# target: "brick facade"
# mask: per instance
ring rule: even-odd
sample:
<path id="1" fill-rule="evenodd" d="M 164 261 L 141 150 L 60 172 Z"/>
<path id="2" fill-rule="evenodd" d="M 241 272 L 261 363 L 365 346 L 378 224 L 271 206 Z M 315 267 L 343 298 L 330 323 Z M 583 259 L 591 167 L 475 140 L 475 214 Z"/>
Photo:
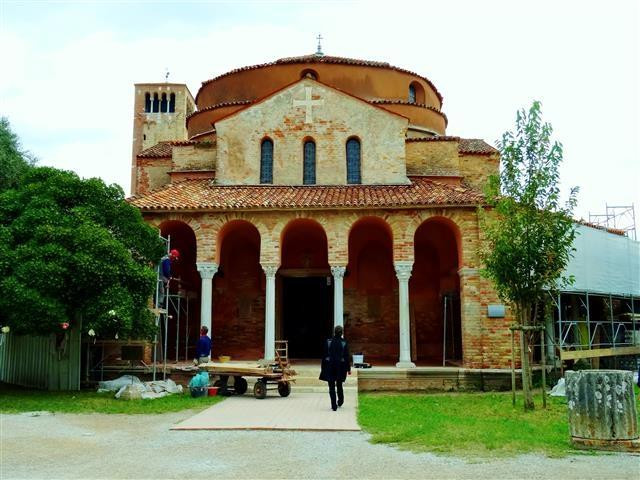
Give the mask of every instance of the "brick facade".
<path id="1" fill-rule="evenodd" d="M 471 208 L 437 208 L 439 209 L 304 211 L 266 211 L 215 213 L 196 212 L 156 213 L 145 214 L 146 220 L 160 228 L 168 221 L 184 222 L 195 233 L 198 262 L 215 262 L 223 267 L 222 276 L 214 276 L 213 313 L 212 328 L 215 354 L 229 354 L 237 358 L 260 359 L 264 340 L 264 275 L 259 265 L 281 265 L 282 235 L 290 221 L 309 219 L 318 223 L 326 234 L 328 264 L 334 266 L 354 263 L 349 256 L 349 236 L 354 225 L 361 219 L 375 218 L 387 225 L 392 235 L 392 244 L 389 256 L 394 262 L 415 260 L 414 234 L 424 222 L 444 219 L 451 226 L 453 238 L 457 238 L 454 249 L 459 250 L 458 287 L 443 277 L 444 290 L 458 290 L 459 298 L 461 346 L 461 364 L 468 368 L 505 368 L 510 365 L 511 349 L 509 327 L 511 316 L 499 319 L 487 319 L 487 305 L 500 303 L 489 281 L 480 276 L 477 252 L 479 245 L 477 212 Z M 363 351 L 372 358 L 392 359 L 398 355 L 398 298 L 397 281 L 379 291 L 362 292 L 348 274 L 345 279 L 344 296 L 345 330 L 354 351 Z M 419 270 L 429 268 L 422 262 L 415 262 L 410 284 L 410 296 L 412 331 L 412 356 L 422 364 L 437 364 L 442 354 L 441 290 L 436 286 L 416 292 L 412 282 L 419 276 Z M 223 244 L 231 225 L 245 222 L 254 227 L 259 235 L 259 249 L 234 250 L 233 257 L 254 256 L 252 263 L 242 267 L 228 266 Z M 281 330 L 279 312 L 276 308 L 276 331 Z M 276 291 L 276 302 L 281 301 L 281 292 Z M 327 269 L 322 275 L 332 276 Z M 234 272 L 241 272 L 237 279 Z"/>
<path id="2" fill-rule="evenodd" d="M 141 94 L 155 86 L 136 86 L 133 190 L 139 195 L 130 201 L 142 209 L 144 217 L 184 252 L 180 271 L 196 302 L 202 298 L 197 264 L 217 271 L 212 284 L 212 334 L 214 355 L 226 354 L 239 359 L 256 359 L 266 355 L 273 324 L 276 339 L 299 333 L 296 341 L 303 342 L 305 327 L 323 338 L 334 322 L 343 323 L 353 351 L 363 352 L 367 358 L 396 362 L 402 351 L 407 364 L 406 330 L 410 330 L 410 358 L 419 365 L 441 365 L 443 356 L 466 368 L 504 368 L 510 366 L 510 318 L 488 319 L 487 305 L 500 302 L 490 282 L 480 276 L 479 250 L 481 242 L 477 208 L 483 203 L 482 189 L 489 175 L 498 172 L 499 153 L 481 140 L 445 136 L 446 116 L 441 112 L 442 98 L 426 78 L 385 64 L 337 58 L 302 57 L 238 70 L 204 83 L 196 101 L 198 111 L 188 115 L 189 101 L 180 112 L 184 125 L 154 124 L 155 117 L 139 113 Z M 361 141 L 360 169 L 362 184 L 347 185 L 345 145 L 352 136 Z M 326 295 L 324 308 L 284 294 L 301 278 L 323 278 L 309 295 Z M 331 298 L 335 283 L 330 267 L 346 267 L 343 290 L 343 319 L 335 319 Z M 303 143 L 312 138 L 316 145 L 315 186 L 303 185 Z M 266 137 L 273 141 L 273 184 L 261 185 L 261 142 Z M 409 292 L 409 326 L 400 331 L 400 292 Z M 408 285 L 397 280 L 396 268 L 414 264 Z M 421 86 L 420 97 L 409 101 L 405 96 L 410 83 Z M 180 99 L 191 99 L 185 86 L 159 87 L 182 93 Z M 190 332 L 198 332 L 199 310 L 190 320 Z M 165 141 L 154 145 L 141 144 L 140 135 L 145 138 Z M 275 284 L 275 295 L 266 300 L 266 292 Z M 322 325 L 310 325 L 305 317 L 317 319 Z M 279 269 L 275 277 L 264 277 L 275 268 Z M 303 100 L 313 101 L 313 107 L 304 107 Z M 275 314 L 275 325 L 265 319 Z"/>

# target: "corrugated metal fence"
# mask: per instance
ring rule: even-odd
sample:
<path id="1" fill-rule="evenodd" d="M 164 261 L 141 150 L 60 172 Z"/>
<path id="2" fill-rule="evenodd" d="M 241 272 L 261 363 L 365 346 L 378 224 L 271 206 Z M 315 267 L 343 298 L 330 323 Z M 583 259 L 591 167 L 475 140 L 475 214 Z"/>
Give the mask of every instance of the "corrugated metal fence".
<path id="1" fill-rule="evenodd" d="M 0 381 L 11 384 L 48 390 L 80 390 L 81 352 L 80 329 L 73 329 L 68 332 L 66 341 L 64 345 L 58 342 L 55 335 L 45 336 L 14 335 L 13 333 L 3 334 L 0 347 Z"/>

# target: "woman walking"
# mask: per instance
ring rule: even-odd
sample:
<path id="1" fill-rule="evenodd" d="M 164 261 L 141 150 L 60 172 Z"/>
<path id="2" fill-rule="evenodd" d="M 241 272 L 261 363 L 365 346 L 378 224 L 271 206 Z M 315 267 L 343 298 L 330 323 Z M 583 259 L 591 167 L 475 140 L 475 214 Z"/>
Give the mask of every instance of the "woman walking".
<path id="1" fill-rule="evenodd" d="M 334 330 L 334 335 L 331 339 L 327 339 L 325 346 L 325 353 L 322 361 L 320 379 L 329 382 L 329 392 L 332 410 L 336 411 L 338 407 L 342 406 L 344 402 L 344 396 L 342 384 L 346 379 L 347 374 L 351 375 L 350 358 L 347 340 L 342 338 L 343 332 L 343 327 L 338 325 Z M 337 388 L 337 402 L 336 399 L 336 386 Z"/>

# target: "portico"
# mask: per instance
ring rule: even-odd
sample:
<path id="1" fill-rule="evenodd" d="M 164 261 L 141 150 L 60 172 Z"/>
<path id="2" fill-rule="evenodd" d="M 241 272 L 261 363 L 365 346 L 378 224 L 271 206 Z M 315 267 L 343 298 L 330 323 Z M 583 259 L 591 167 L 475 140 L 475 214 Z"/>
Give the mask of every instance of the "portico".
<path id="1" fill-rule="evenodd" d="M 337 324 L 343 326 L 354 352 L 363 352 L 368 359 L 410 369 L 418 365 L 438 365 L 443 355 L 442 337 L 435 339 L 425 332 L 443 332 L 444 322 L 440 302 L 444 293 L 450 294 L 458 285 L 456 269 L 454 280 L 449 280 L 451 256 L 448 251 L 455 252 L 456 263 L 459 240 L 471 236 L 457 229 L 473 212 L 462 208 L 453 218 L 429 214 L 421 216 L 417 210 L 394 211 L 307 211 L 303 216 L 298 213 L 255 211 L 225 219 L 197 231 L 197 270 L 200 276 L 200 324 L 208 327 L 214 342 L 214 355 L 227 354 L 235 358 L 273 360 L 275 340 L 288 339 L 295 358 L 318 358 L 318 347 Z M 461 346 L 453 358 L 453 348 L 447 347 L 449 364 L 462 361 Z M 193 225 L 202 225 L 210 215 L 203 214 L 189 221 Z M 459 332 L 462 319 L 460 310 L 450 326 Z M 421 316 L 426 304 L 432 313 L 427 317 Z M 441 265 L 447 273 L 443 279 L 436 265 Z M 437 236 L 430 241 L 430 232 Z"/>

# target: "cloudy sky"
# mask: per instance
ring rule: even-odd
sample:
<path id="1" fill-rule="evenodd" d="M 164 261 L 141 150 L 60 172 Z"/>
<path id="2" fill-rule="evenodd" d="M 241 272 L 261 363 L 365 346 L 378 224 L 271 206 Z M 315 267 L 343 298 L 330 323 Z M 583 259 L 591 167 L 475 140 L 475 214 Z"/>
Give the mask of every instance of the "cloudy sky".
<path id="1" fill-rule="evenodd" d="M 133 83 L 163 81 L 166 67 L 172 82 L 185 82 L 195 96 L 201 82 L 234 68 L 315 51 L 315 35 L 322 33 L 325 54 L 384 61 L 422 74 L 432 80 L 444 97 L 444 110 L 449 118 L 448 134 L 483 139 L 492 144 L 514 124 L 516 110 L 541 99 L 545 119 L 553 124 L 556 138 L 564 144 L 563 187 L 580 186 L 578 217 L 603 211 L 605 206 L 635 203 L 640 224 L 640 81 L 639 8 L 636 0 L 606 1 L 504 1 L 266 2 L 156 1 L 50 2 L 0 0 L 0 115 L 8 117 L 24 146 L 39 157 L 40 163 L 73 170 L 83 176 L 99 176 L 108 182 L 118 182 L 128 193 L 133 111 Z"/>

